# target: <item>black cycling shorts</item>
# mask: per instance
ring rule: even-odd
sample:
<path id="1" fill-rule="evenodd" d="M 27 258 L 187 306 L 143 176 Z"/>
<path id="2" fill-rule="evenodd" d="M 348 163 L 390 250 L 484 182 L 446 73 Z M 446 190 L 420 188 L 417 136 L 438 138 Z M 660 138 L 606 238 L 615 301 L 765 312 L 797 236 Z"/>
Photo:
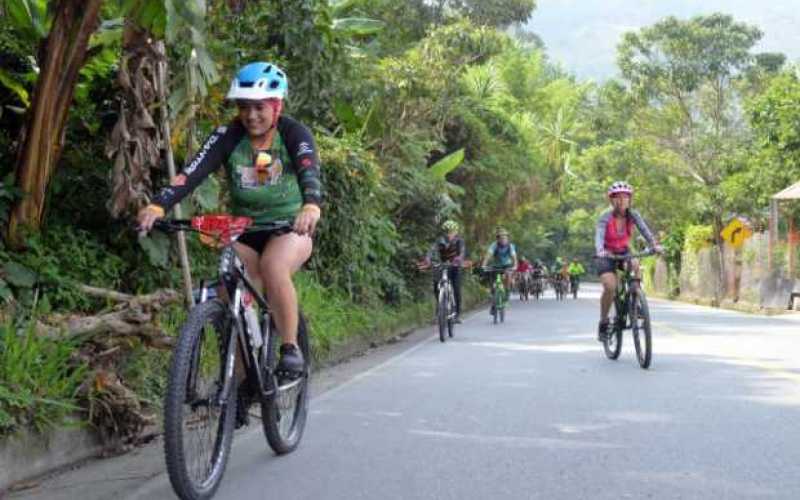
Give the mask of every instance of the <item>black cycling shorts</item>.
<path id="1" fill-rule="evenodd" d="M 237 240 L 238 243 L 241 243 L 251 248 L 261 255 L 266 245 L 272 238 L 293 232 L 291 226 L 274 230 L 264 230 L 248 232 L 240 236 Z"/>
<path id="2" fill-rule="evenodd" d="M 616 260 L 608 258 L 602 257 L 597 257 L 595 262 L 597 270 L 597 273 L 599 276 L 607 273 L 612 273 L 618 270 L 624 270 L 624 261 L 620 260 Z"/>

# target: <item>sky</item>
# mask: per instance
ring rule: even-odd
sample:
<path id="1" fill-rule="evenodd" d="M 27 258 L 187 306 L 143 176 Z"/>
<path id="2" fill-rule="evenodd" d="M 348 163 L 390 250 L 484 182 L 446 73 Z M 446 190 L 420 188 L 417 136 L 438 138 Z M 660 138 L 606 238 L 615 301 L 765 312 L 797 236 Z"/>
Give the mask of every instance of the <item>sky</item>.
<path id="1" fill-rule="evenodd" d="M 616 47 L 623 33 L 654 24 L 659 20 L 670 15 L 686 19 L 697 15 L 721 12 L 732 15 L 736 21 L 755 25 L 764 32 L 763 40 L 755 47 L 755 52 L 783 52 L 790 61 L 800 62 L 800 0 L 538 0 L 538 5 L 527 25 L 528 29 L 541 37 L 546 45 L 548 56 L 553 60 L 561 63 L 564 69 L 582 79 L 604 80 L 617 74 L 616 60 Z"/>

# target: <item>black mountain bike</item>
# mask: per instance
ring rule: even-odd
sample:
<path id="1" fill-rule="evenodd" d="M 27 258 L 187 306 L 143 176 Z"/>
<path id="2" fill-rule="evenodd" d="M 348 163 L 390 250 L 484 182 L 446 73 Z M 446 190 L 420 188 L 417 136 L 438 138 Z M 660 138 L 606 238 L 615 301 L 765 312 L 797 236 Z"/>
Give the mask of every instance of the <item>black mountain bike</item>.
<path id="1" fill-rule="evenodd" d="M 460 266 L 448 263 L 440 263 L 433 266 L 434 271 L 439 273 L 438 285 L 437 308 L 437 321 L 440 341 L 445 343 L 447 335 L 452 338 L 454 333 L 456 313 L 455 302 L 455 293 L 449 277 L 449 270 Z"/>
<path id="2" fill-rule="evenodd" d="M 553 285 L 554 291 L 556 295 L 557 300 L 564 300 L 567 292 L 567 281 L 559 274 L 554 277 Z"/>
<path id="3" fill-rule="evenodd" d="M 626 329 L 631 329 L 638 361 L 641 368 L 648 369 L 652 360 L 652 339 L 651 320 L 648 305 L 645 294 L 641 287 L 640 279 L 636 278 L 631 267 L 631 260 L 655 254 L 654 250 L 648 249 L 639 254 L 613 255 L 607 257 L 623 263 L 622 268 L 617 270 L 617 287 L 614 299 L 615 316 L 611 325 L 611 329 L 604 339 L 603 345 L 606 356 L 610 359 L 615 360 L 619 357 L 622 345 L 622 332 Z"/>
<path id="4" fill-rule="evenodd" d="M 243 233 L 254 230 L 291 230 L 292 223 L 287 222 L 253 225 L 249 218 L 223 215 L 206 215 L 187 220 L 159 219 L 153 227 L 165 231 L 193 231 L 201 234 L 201 240 L 221 249 L 218 286 L 201 286 L 199 303 L 190 310 L 173 352 L 164 405 L 164 439 L 167 471 L 174 490 L 181 499 L 207 499 L 212 497 L 220 484 L 229 456 L 236 422 L 245 423 L 250 401 L 260 402 L 262 426 L 269 446 L 278 454 L 288 453 L 298 447 L 306 424 L 311 354 L 306 323 L 301 313 L 299 318 L 298 343 L 306 362 L 306 370 L 298 377 L 289 379 L 276 373 L 280 336 L 270 316 L 268 301 L 254 287 L 233 247 L 233 242 Z M 256 302 L 263 313 L 258 317 L 251 301 Z"/>
<path id="5" fill-rule="evenodd" d="M 519 292 L 521 302 L 522 301 L 528 301 L 530 296 L 531 290 L 531 281 L 530 272 L 524 272 L 518 274 Z"/>
<path id="6" fill-rule="evenodd" d="M 539 299 L 543 295 L 544 291 L 545 279 L 540 273 L 539 275 L 535 275 L 532 279 L 531 292 L 535 299 Z"/>

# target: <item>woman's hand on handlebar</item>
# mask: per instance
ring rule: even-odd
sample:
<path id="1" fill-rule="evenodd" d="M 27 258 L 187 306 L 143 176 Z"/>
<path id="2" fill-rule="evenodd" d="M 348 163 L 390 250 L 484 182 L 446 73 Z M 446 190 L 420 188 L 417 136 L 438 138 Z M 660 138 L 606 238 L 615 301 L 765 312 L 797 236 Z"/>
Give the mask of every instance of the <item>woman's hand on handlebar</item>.
<path id="1" fill-rule="evenodd" d="M 150 232 L 156 220 L 165 217 L 165 211 L 160 205 L 150 204 L 140 210 L 137 216 L 137 221 L 139 230 L 144 233 Z"/>
<path id="2" fill-rule="evenodd" d="M 316 205 L 312 204 L 305 204 L 294 220 L 294 231 L 301 235 L 313 236 L 321 214 L 320 208 Z"/>

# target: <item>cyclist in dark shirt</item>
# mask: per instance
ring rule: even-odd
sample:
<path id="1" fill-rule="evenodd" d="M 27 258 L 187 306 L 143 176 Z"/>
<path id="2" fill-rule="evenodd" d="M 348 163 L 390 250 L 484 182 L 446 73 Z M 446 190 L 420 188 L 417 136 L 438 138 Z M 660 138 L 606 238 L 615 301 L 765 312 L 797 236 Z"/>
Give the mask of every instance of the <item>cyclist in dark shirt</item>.
<path id="1" fill-rule="evenodd" d="M 466 249 L 464 241 L 458 233 L 459 229 L 458 223 L 452 220 L 447 220 L 442 227 L 446 234 L 439 238 L 426 255 L 421 268 L 429 267 L 434 259 L 444 263 L 450 263 L 456 266 L 448 268 L 448 275 L 453 287 L 455 296 L 456 319 L 455 323 L 461 323 L 460 315 L 461 309 L 461 265 L 463 265 L 466 253 Z M 438 279 L 435 275 L 433 284 L 434 288 L 434 296 L 438 297 Z"/>
<path id="2" fill-rule="evenodd" d="M 288 87 L 286 74 L 274 64 L 258 62 L 245 65 L 234 78 L 226 98 L 236 104 L 239 114 L 229 125 L 218 127 L 183 171 L 138 214 L 139 226 L 148 232 L 155 221 L 194 190 L 206 177 L 224 165 L 231 195 L 231 214 L 251 217 L 257 223 L 288 221 L 293 223 L 292 229 L 280 232 L 258 231 L 242 235 L 234 245 L 249 275 L 257 286 L 266 288 L 276 325 L 282 336 L 281 357 L 278 370 L 289 374 L 302 372 L 304 365 L 303 355 L 297 345 L 298 314 L 297 294 L 291 278 L 312 254 L 312 236 L 320 217 L 321 191 L 319 160 L 315 142 L 308 128 L 291 118 L 281 114 Z"/>

